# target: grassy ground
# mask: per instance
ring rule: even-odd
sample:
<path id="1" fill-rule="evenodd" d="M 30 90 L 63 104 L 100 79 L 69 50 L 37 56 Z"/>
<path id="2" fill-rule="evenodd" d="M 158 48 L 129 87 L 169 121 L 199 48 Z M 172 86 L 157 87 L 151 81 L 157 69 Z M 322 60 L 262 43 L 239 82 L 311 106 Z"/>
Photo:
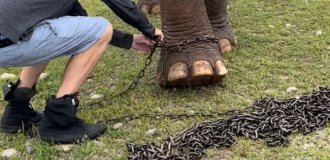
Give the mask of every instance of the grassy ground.
<path id="1" fill-rule="evenodd" d="M 82 107 L 79 114 L 81 118 L 85 119 L 89 122 L 95 122 L 106 118 L 123 116 L 129 114 L 137 115 L 143 113 L 178 113 L 198 111 L 223 111 L 229 109 L 238 109 L 250 106 L 254 99 L 267 96 L 282 98 L 297 96 L 309 91 L 318 86 L 329 86 L 330 57 L 330 19 L 329 12 L 330 0 L 238 0 L 231 0 L 230 9 L 231 22 L 235 30 L 239 45 L 235 51 L 225 56 L 225 61 L 230 73 L 222 84 L 199 88 L 175 89 L 160 89 L 155 83 L 155 78 L 158 55 L 155 59 L 138 89 L 127 96 L 114 99 L 111 104 L 107 104 L 102 106 Z M 6 134 L 0 134 L 0 152 L 5 149 L 14 148 L 22 153 L 16 159 L 126 159 L 127 154 L 125 144 L 129 142 L 138 143 L 143 143 L 151 141 L 160 141 L 163 137 L 180 131 L 194 123 L 210 120 L 200 118 L 176 121 L 170 120 L 155 120 L 143 119 L 125 123 L 123 128 L 119 130 L 112 129 L 113 124 L 109 124 L 109 130 L 99 139 L 100 143 L 93 141 L 88 141 L 76 146 L 69 152 L 63 152 L 55 149 L 53 145 L 46 144 L 35 138 L 31 139 L 21 134 L 10 135 Z M 268 148 L 261 142 L 240 138 L 237 144 L 228 150 L 209 150 L 205 159 L 300 159 L 308 160 L 317 159 L 330 159 L 330 127 L 307 136 L 293 135 L 290 147 Z M 89 98 L 92 93 L 102 94 L 108 97 L 123 90 L 143 65 L 144 57 L 135 55 L 135 52 L 110 47 L 96 69 L 94 78 L 83 86 L 80 96 L 83 106 L 94 101 Z M 38 84 L 39 94 L 34 98 L 33 105 L 37 108 L 42 108 L 45 103 L 44 99 L 55 93 L 67 58 L 61 58 L 52 62 L 46 71 L 50 75 Z M 137 31 L 126 25 L 112 14 L 106 7 L 96 0 L 82 0 L 91 15 L 99 15 L 107 18 L 117 27 L 133 33 Z M 158 128 L 158 133 L 153 137 L 146 136 L 144 132 L 153 127 Z M 35 153 L 29 154 L 25 151 L 24 145 L 29 140 Z M 292 86 L 298 87 L 298 93 L 286 93 L 285 89 Z M 18 69 L 6 68 L 8 69 L 0 69 L 0 73 L 6 72 L 18 74 Z M 150 17 L 153 23 L 158 26 L 160 25 L 159 17 Z M 322 31 L 322 35 L 315 35 L 318 30 Z M 4 105 L 3 100 L 0 105 Z M 4 108 L 0 108 L 1 113 Z"/>

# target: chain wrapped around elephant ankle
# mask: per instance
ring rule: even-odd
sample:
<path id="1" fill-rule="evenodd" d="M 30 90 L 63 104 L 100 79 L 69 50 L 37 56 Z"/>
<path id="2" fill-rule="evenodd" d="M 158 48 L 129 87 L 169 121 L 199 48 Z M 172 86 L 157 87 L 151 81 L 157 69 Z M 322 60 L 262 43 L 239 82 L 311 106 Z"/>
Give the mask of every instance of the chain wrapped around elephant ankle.
<path id="1" fill-rule="evenodd" d="M 197 43 L 202 41 L 207 42 L 211 42 L 218 43 L 218 38 L 208 35 L 204 35 L 206 36 L 201 36 L 195 37 L 189 40 L 185 40 L 177 43 L 167 44 L 163 44 L 165 43 L 160 44 L 160 48 L 161 46 L 164 50 L 168 51 L 170 51 L 166 53 L 173 52 L 182 51 L 184 47 L 188 46 L 194 43 Z"/>

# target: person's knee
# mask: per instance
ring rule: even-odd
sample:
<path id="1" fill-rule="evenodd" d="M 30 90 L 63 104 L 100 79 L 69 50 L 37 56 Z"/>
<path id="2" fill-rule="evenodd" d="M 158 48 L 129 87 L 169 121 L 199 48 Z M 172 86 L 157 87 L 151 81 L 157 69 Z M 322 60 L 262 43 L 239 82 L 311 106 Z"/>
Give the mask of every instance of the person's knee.
<path id="1" fill-rule="evenodd" d="M 103 39 L 108 42 L 110 42 L 112 38 L 113 32 L 113 28 L 111 22 L 110 24 L 108 20 L 104 18 L 100 18 L 101 21 L 104 21 L 101 23 L 106 23 L 107 25 L 104 33 L 103 34 L 101 39 Z"/>
<path id="2" fill-rule="evenodd" d="M 113 28 L 111 23 L 108 23 L 108 25 L 105 32 L 105 35 L 109 42 L 111 41 L 113 34 Z"/>

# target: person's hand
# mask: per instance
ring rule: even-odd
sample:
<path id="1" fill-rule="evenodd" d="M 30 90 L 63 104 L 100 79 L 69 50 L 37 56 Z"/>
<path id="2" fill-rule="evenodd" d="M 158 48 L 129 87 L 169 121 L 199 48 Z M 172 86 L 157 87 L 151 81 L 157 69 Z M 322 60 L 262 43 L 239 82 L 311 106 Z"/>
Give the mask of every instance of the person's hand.
<path id="1" fill-rule="evenodd" d="M 155 36 L 160 38 L 158 39 L 162 41 L 163 41 L 164 37 L 164 36 L 161 30 L 157 28 L 155 30 Z"/>
<path id="2" fill-rule="evenodd" d="M 138 35 L 134 34 L 133 37 L 132 47 L 131 48 L 135 50 L 139 53 L 149 54 L 150 53 L 155 50 L 156 46 L 156 42 L 150 39 L 145 36 L 141 35 Z"/>

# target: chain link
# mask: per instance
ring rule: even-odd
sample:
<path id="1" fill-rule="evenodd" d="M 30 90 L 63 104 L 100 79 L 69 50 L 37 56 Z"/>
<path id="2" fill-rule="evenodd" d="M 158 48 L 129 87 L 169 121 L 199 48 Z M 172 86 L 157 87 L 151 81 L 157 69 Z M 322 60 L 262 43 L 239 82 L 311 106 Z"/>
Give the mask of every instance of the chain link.
<path id="1" fill-rule="evenodd" d="M 218 38 L 217 38 L 213 36 L 207 35 L 203 36 L 195 37 L 194 38 L 187 40 L 182 41 L 177 43 L 169 44 L 170 45 L 166 44 L 161 44 L 161 47 L 166 50 L 172 52 L 178 51 L 182 51 L 183 48 L 192 44 L 195 43 L 203 41 L 206 42 L 212 42 L 216 43 L 218 42 Z"/>
<path id="2" fill-rule="evenodd" d="M 271 98 L 265 98 L 258 100 L 252 105 L 252 109 L 249 113 L 241 111 L 235 112 L 240 114 L 228 115 L 230 118 L 221 118 L 215 121 L 202 123 L 191 127 L 183 131 L 165 139 L 162 144 L 148 143 L 143 145 L 127 144 L 127 148 L 129 153 L 128 159 L 131 160 L 178 160 L 201 159 L 205 153 L 205 150 L 212 147 L 221 148 L 228 148 L 235 144 L 238 136 L 242 136 L 256 140 L 263 140 L 269 147 L 278 146 L 285 146 L 289 144 L 289 135 L 299 132 L 304 134 L 323 129 L 330 119 L 330 88 L 319 88 L 318 90 L 314 90 L 312 94 L 307 96 L 303 96 L 299 98 L 293 98 L 286 100 L 278 100 Z"/>
<path id="3" fill-rule="evenodd" d="M 127 122 L 140 119 L 144 119 L 149 118 L 147 119 L 157 120 L 170 119 L 175 120 L 188 118 L 203 117 L 214 117 L 225 116 L 236 115 L 244 113 L 245 113 L 253 108 L 250 107 L 248 107 L 241 110 L 230 110 L 223 112 L 217 112 L 213 111 L 208 113 L 204 112 L 187 113 L 175 114 L 171 114 L 153 113 L 149 114 L 145 113 L 137 115 L 128 115 L 120 117 L 115 118 L 111 118 L 104 120 L 103 120 L 99 122 L 113 123 L 126 121 Z"/>
<path id="4" fill-rule="evenodd" d="M 144 66 L 139 72 L 133 81 L 128 87 L 125 91 L 122 92 L 117 95 L 118 96 L 124 95 L 130 92 L 131 91 L 135 90 L 138 85 L 140 80 L 145 76 L 145 72 L 148 66 L 150 66 L 152 62 L 152 58 L 155 52 L 155 51 L 156 50 L 152 51 L 146 59 L 145 62 Z"/>
<path id="5" fill-rule="evenodd" d="M 160 40 L 156 40 L 157 43 L 156 46 L 153 51 L 149 54 L 144 63 L 144 67 L 139 71 L 137 75 L 128 86 L 125 90 L 117 94 L 112 96 L 108 99 L 107 98 L 106 103 L 111 103 L 114 98 L 122 96 L 127 94 L 132 91 L 136 89 L 141 79 L 145 76 L 145 72 L 150 65 L 151 65 L 153 56 L 156 51 L 157 46 L 158 47 L 161 47 L 161 43 Z M 100 105 L 101 101 L 96 101 L 98 102 L 93 102 L 85 106 L 93 107 L 91 106 Z"/>

